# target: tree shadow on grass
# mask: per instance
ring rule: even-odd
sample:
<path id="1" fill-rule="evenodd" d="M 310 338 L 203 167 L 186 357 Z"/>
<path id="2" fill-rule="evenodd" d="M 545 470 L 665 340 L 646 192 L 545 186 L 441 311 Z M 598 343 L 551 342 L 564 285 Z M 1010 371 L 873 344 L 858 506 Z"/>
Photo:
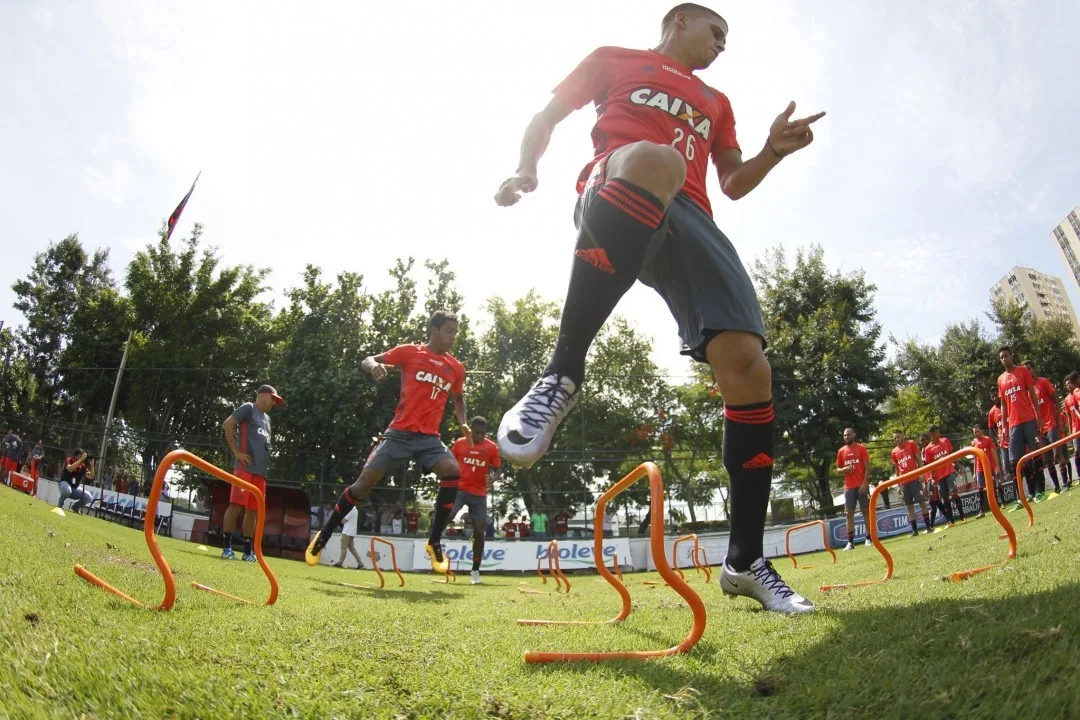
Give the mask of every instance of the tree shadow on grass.
<path id="1" fill-rule="evenodd" d="M 753 673 L 727 669 L 690 671 L 669 659 L 613 663 L 620 673 L 636 676 L 679 703 L 679 696 L 704 708 L 753 717 L 1040 717 L 1070 717 L 1080 712 L 1080 684 L 1074 677 L 1080 669 L 1080 615 L 1075 608 L 1080 595 L 1080 583 L 1074 582 L 1056 589 L 1001 599 L 930 600 L 909 605 L 835 613 L 840 625 L 808 648 L 783 657 Z M 710 658 L 725 656 L 725 666 L 738 665 L 738 659 L 725 654 L 723 644 L 705 641 L 689 653 L 688 659 L 708 664 Z M 545 674 L 577 673 L 593 666 L 589 663 L 537 666 L 536 671 Z M 774 642 L 790 642 L 791 633 L 783 632 Z"/>
<path id="2" fill-rule="evenodd" d="M 388 581 L 387 588 L 381 589 L 375 587 L 357 586 L 342 586 L 339 582 L 317 579 L 311 581 L 328 587 L 313 587 L 315 591 L 327 596 L 361 598 L 365 596 L 374 599 L 398 599 L 411 603 L 441 603 L 452 597 L 460 597 L 462 592 L 424 592 L 397 587 L 395 582 L 392 586 Z"/>

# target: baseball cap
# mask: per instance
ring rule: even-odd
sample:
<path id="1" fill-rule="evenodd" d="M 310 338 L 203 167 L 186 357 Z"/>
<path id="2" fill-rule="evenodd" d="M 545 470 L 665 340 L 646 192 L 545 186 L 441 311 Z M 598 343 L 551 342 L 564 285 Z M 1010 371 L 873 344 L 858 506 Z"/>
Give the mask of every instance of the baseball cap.
<path id="1" fill-rule="evenodd" d="M 282 405 L 284 402 L 284 398 L 278 394 L 275 388 L 268 384 L 263 384 L 257 389 L 257 394 L 268 393 L 271 395 L 276 405 Z"/>

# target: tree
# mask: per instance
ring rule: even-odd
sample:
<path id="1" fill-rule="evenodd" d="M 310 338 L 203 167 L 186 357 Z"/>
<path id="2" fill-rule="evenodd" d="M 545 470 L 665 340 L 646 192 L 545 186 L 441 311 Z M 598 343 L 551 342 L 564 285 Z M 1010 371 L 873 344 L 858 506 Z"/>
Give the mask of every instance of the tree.
<path id="1" fill-rule="evenodd" d="M 25 355 L 16 334 L 9 328 L 4 328 L 0 333 L 0 398 L 0 411 L 5 415 L 24 415 L 29 414 L 37 389 L 36 382 L 29 359 Z"/>
<path id="2" fill-rule="evenodd" d="M 164 238 L 138 252 L 128 266 L 125 283 L 131 303 L 134 337 L 129 354 L 130 399 L 123 413 L 129 427 L 145 428 L 143 447 L 144 479 L 148 481 L 158 460 L 179 442 L 202 444 L 224 451 L 220 424 L 239 401 L 251 399 L 269 363 L 272 343 L 271 306 L 258 298 L 266 289 L 263 283 L 268 271 L 245 265 L 223 267 L 216 250 L 200 247 L 202 227 L 197 223 L 191 236 L 175 248 Z"/>
<path id="3" fill-rule="evenodd" d="M 1033 362 L 1037 373 L 1048 378 L 1057 386 L 1061 386 L 1065 375 L 1080 368 L 1080 344 L 1070 321 L 1064 318 L 1045 320 L 1036 319 L 1022 307 L 1011 301 L 998 300 L 993 302 L 987 315 L 996 325 L 998 332 L 998 344 L 1012 347 L 1017 363 L 1029 359 Z M 1000 363 L 996 363 L 997 375 L 1002 371 Z M 998 347 L 994 347 L 994 357 L 996 361 Z"/>
<path id="4" fill-rule="evenodd" d="M 50 242 L 46 251 L 37 254 L 27 278 L 16 281 L 12 286 L 17 299 L 13 306 L 26 317 L 26 326 L 18 332 L 38 388 L 39 411 L 48 416 L 60 397 L 59 375 L 61 356 L 70 341 L 75 328 L 76 312 L 81 305 L 94 302 L 99 294 L 114 288 L 114 282 L 108 267 L 108 250 L 98 249 L 90 256 L 75 233 L 56 243 Z"/>
<path id="5" fill-rule="evenodd" d="M 948 326 L 937 348 L 922 345 L 912 339 L 903 345 L 897 361 L 897 366 L 903 375 L 917 386 L 919 394 L 933 410 L 934 422 L 939 423 L 945 433 L 967 432 L 975 424 L 983 425 L 1001 369 L 996 344 L 985 335 L 977 321 Z M 925 432 L 928 426 L 922 426 L 917 432 Z"/>
<path id="6" fill-rule="evenodd" d="M 759 287 L 770 359 L 774 373 L 773 393 L 779 433 L 775 451 L 776 470 L 788 481 L 811 493 L 823 508 L 831 509 L 835 459 L 843 429 L 851 425 L 862 438 L 875 435 L 882 419 L 882 405 L 895 383 L 885 361 L 886 354 L 873 305 L 875 286 L 867 282 L 862 272 L 844 274 L 827 270 L 822 249 L 813 245 L 808 252 L 798 251 L 793 267 L 789 267 L 782 248 L 771 249 L 754 267 L 754 277 Z"/>
<path id="7" fill-rule="evenodd" d="M 273 335 L 278 339 L 274 348 L 269 376 L 288 400 L 274 426 L 275 459 L 272 469 L 275 476 L 296 480 L 314 490 L 320 484 L 335 486 L 356 476 L 373 440 L 382 431 L 382 417 L 372 412 L 380 389 L 360 367 L 364 357 L 382 351 L 373 349 L 374 339 L 365 315 L 371 307 L 371 297 L 364 291 L 362 275 L 346 272 L 338 275 L 336 285 L 323 281 L 320 269 L 309 265 L 304 272 L 302 285 L 287 291 L 289 305 L 275 318 Z"/>

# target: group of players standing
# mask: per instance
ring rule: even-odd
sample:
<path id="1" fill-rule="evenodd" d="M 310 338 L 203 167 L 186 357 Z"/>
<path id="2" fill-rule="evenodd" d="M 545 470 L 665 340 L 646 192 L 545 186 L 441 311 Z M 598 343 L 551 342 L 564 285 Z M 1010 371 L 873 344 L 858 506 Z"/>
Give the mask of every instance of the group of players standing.
<path id="1" fill-rule="evenodd" d="M 997 381 L 987 419 L 988 435 L 980 425 L 974 425 L 971 446 L 981 449 L 988 458 L 994 491 L 1000 505 L 1002 500 L 1001 487 L 1004 482 L 1015 482 L 1015 467 L 1025 454 L 1061 440 L 1063 431 L 1070 434 L 1080 431 L 1080 372 L 1070 372 L 1063 381 L 1067 391 L 1063 402 L 1059 402 L 1056 389 L 1048 378 L 1037 375 L 1033 362 L 1028 359 L 1017 366 L 1011 346 L 999 348 L 999 358 L 1004 368 Z M 912 535 L 918 536 L 915 506 L 920 505 L 926 533 L 932 533 L 939 511 L 949 525 L 966 519 L 957 489 L 955 463 L 946 463 L 919 475 L 915 475 L 901 485 Z M 864 517 L 868 517 L 869 481 L 868 477 L 869 455 L 865 447 L 855 441 L 854 429 L 847 428 L 844 436 L 845 444 L 837 454 L 837 467 L 844 480 L 848 540 L 844 551 L 854 547 L 854 509 L 859 505 Z M 909 474 L 955 452 L 951 442 L 935 423 L 917 442 L 908 438 L 902 429 L 894 430 L 891 457 L 895 477 Z M 1041 502 L 1071 489 L 1074 473 L 1062 444 L 1050 451 L 1052 457 L 1037 455 L 1022 469 L 1028 497 L 1031 502 Z M 975 476 L 980 495 L 980 508 L 977 518 L 983 518 L 988 507 L 987 481 L 980 463 L 975 462 Z M 1076 474 L 1080 479 L 1080 439 L 1073 439 Z M 1047 494 L 1045 471 L 1049 473 L 1055 491 Z"/>

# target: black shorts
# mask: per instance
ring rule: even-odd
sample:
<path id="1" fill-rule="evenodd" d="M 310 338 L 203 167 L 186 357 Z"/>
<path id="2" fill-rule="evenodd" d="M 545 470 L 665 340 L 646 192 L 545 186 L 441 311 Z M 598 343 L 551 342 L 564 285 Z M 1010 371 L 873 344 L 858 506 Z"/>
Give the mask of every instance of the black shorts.
<path id="1" fill-rule="evenodd" d="M 765 339 L 762 313 L 755 288 L 734 247 L 708 214 L 684 194 L 679 192 L 666 211 L 663 221 L 650 241 L 638 279 L 661 295 L 678 324 L 685 354 L 701 362 L 707 362 L 705 355 L 706 346 L 713 337 L 726 330 L 746 331 Z M 603 183 L 606 163 L 602 160 L 596 163 L 575 209 L 575 226 L 579 227 L 585 212 Z"/>
<path id="2" fill-rule="evenodd" d="M 389 429 L 384 434 L 369 456 L 364 467 L 389 471 L 401 463 L 410 460 L 417 460 L 423 473 L 429 473 L 439 461 L 447 458 L 454 459 L 438 435 L 429 435 L 413 432 Z"/>
<path id="3" fill-rule="evenodd" d="M 902 485 L 902 493 L 904 504 L 911 506 L 923 501 L 923 494 L 922 481 L 916 479 Z"/>

